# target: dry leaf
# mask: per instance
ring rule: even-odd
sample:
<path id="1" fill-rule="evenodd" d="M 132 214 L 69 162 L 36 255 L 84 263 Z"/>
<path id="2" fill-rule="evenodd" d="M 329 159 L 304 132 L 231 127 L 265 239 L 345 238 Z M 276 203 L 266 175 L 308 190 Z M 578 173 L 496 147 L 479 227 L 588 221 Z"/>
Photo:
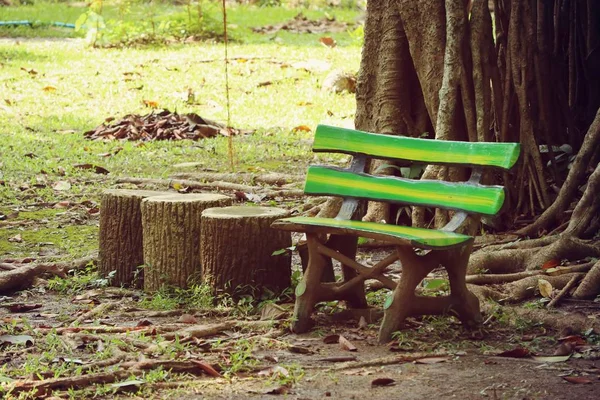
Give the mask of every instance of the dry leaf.
<path id="1" fill-rule="evenodd" d="M 201 368 L 207 375 L 214 377 L 219 377 L 221 376 L 219 372 L 214 369 L 210 364 L 205 361 L 201 360 L 196 360 L 192 359 L 191 361 L 197 366 Z"/>
<path id="2" fill-rule="evenodd" d="M 373 387 L 380 386 L 390 386 L 395 384 L 395 380 L 390 378 L 376 378 L 371 382 L 371 386 Z"/>
<path id="3" fill-rule="evenodd" d="M 22 243 L 23 241 L 21 234 L 18 234 L 14 236 L 9 238 L 8 241 L 8 242 L 17 243 Z"/>
<path id="4" fill-rule="evenodd" d="M 148 107 L 153 108 L 157 108 L 159 107 L 159 103 L 157 101 L 149 100 L 143 100 L 143 104 Z"/>
<path id="5" fill-rule="evenodd" d="M 331 48 L 335 47 L 337 43 L 336 40 L 331 37 L 330 37 L 324 36 L 326 37 L 321 37 L 319 40 L 320 43 L 327 47 L 329 47 Z"/>
<path id="6" fill-rule="evenodd" d="M 560 265 L 560 261 L 556 260 L 553 259 L 548 261 L 542 265 L 541 269 L 544 270 L 556 267 L 556 266 Z"/>
<path id="7" fill-rule="evenodd" d="M 189 314 L 184 314 L 179 317 L 178 322 L 189 324 L 194 324 L 198 322 L 197 320 L 193 315 Z"/>
<path id="8" fill-rule="evenodd" d="M 103 167 L 97 165 L 86 163 L 84 164 L 79 164 L 73 165 L 74 168 L 81 169 L 93 169 L 95 173 L 100 174 L 106 174 L 110 173 L 108 170 Z"/>
<path id="9" fill-rule="evenodd" d="M 339 338 L 339 343 L 342 349 L 347 351 L 351 351 L 352 352 L 357 351 L 357 348 L 349 341 L 344 337 L 340 335 Z"/>
<path id="10" fill-rule="evenodd" d="M 538 279 L 538 288 L 540 292 L 541 295 L 545 298 L 550 298 L 553 290 L 551 283 L 546 280 L 542 279 Z"/>
<path id="11" fill-rule="evenodd" d="M 340 335 L 334 334 L 330 335 L 329 335 L 323 338 L 323 343 L 328 344 L 334 344 L 339 343 L 339 341 Z"/>
<path id="12" fill-rule="evenodd" d="M 69 182 L 65 181 L 56 181 L 52 186 L 54 190 L 59 191 L 66 191 L 71 189 L 71 185 Z"/>
<path id="13" fill-rule="evenodd" d="M 58 89 L 56 87 L 52 86 L 45 86 L 42 90 L 46 92 L 54 92 Z"/>
<path id="14" fill-rule="evenodd" d="M 27 312 L 42 307 L 42 304 L 24 304 L 21 303 L 17 304 L 12 304 L 6 307 L 8 308 L 10 312 L 15 313 Z"/>
<path id="15" fill-rule="evenodd" d="M 424 358 L 415 360 L 415 363 L 422 364 L 432 364 L 444 362 L 448 361 L 451 358 L 447 357 L 428 357 Z"/>
<path id="16" fill-rule="evenodd" d="M 299 125 L 301 126 L 297 126 L 292 129 L 292 132 L 296 132 L 300 131 L 307 132 L 311 132 L 312 130 L 311 128 L 306 125 Z"/>
<path id="17" fill-rule="evenodd" d="M 564 376 L 563 379 L 571 383 L 578 384 L 588 384 L 592 383 L 592 380 L 588 378 L 577 376 Z"/>
<path id="18" fill-rule="evenodd" d="M 496 355 L 497 356 L 502 357 L 519 358 L 523 358 L 528 357 L 532 354 L 531 353 L 528 349 L 524 348 L 514 348 L 516 349 L 509 350 Z"/>

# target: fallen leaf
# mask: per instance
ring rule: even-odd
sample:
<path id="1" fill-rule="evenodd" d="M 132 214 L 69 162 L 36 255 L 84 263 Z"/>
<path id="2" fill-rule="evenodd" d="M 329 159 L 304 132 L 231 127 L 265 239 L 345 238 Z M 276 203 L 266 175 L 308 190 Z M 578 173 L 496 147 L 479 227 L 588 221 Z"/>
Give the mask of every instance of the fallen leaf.
<path id="1" fill-rule="evenodd" d="M 588 378 L 577 376 L 565 376 L 562 378 L 568 382 L 576 384 L 588 384 L 592 383 L 592 380 Z"/>
<path id="2" fill-rule="evenodd" d="M 42 304 L 24 304 L 21 303 L 17 304 L 12 304 L 6 307 L 8 308 L 10 312 L 15 313 L 27 312 L 32 310 L 37 309 L 42 307 Z"/>
<path id="3" fill-rule="evenodd" d="M 343 362 L 354 361 L 358 358 L 355 356 L 334 356 L 332 357 L 327 357 L 319 359 L 319 361 L 324 362 Z"/>
<path id="4" fill-rule="evenodd" d="M 284 308 L 276 304 L 272 303 L 267 303 L 263 308 L 261 312 L 260 320 L 278 320 L 283 319 L 288 317 L 289 311 Z"/>
<path id="5" fill-rule="evenodd" d="M 360 316 L 359 322 L 358 325 L 359 329 L 366 329 L 368 326 L 368 324 L 364 316 Z"/>
<path id="6" fill-rule="evenodd" d="M 568 356 L 572 354 L 575 346 L 572 342 L 562 342 L 552 355 L 557 356 Z"/>
<path id="7" fill-rule="evenodd" d="M 24 71 L 33 76 L 37 75 L 38 73 L 37 71 L 33 69 L 28 69 L 23 67 L 19 68 Z"/>
<path id="8" fill-rule="evenodd" d="M 18 234 L 14 236 L 9 238 L 8 241 L 8 242 L 17 243 L 22 243 L 23 241 L 21 234 Z"/>
<path id="9" fill-rule="evenodd" d="M 58 89 L 56 87 L 52 86 L 45 86 L 42 90 L 46 92 L 54 92 Z"/>
<path id="10" fill-rule="evenodd" d="M 371 382 L 371 386 L 373 387 L 382 386 L 390 386 L 395 385 L 395 380 L 390 378 L 376 378 Z"/>
<path id="11" fill-rule="evenodd" d="M 295 345 L 291 345 L 287 348 L 290 352 L 300 354 L 309 354 L 313 352 L 307 347 Z"/>
<path id="12" fill-rule="evenodd" d="M 343 336 L 340 335 L 339 338 L 339 343 L 342 349 L 348 351 L 352 352 L 357 351 L 357 348 L 348 340 Z"/>
<path id="13" fill-rule="evenodd" d="M 53 189 L 57 191 L 66 191 L 71 189 L 71 185 L 69 182 L 65 181 L 56 181 L 52 186 Z"/>
<path id="14" fill-rule="evenodd" d="M 153 108 L 157 108 L 159 107 L 159 103 L 157 101 L 149 100 L 143 100 L 143 104 L 148 107 Z"/>
<path id="15" fill-rule="evenodd" d="M 286 368 L 276 365 L 262 370 L 258 372 L 259 377 L 260 376 L 274 376 L 289 377 L 289 372 Z"/>
<path id="16" fill-rule="evenodd" d="M 326 336 L 323 339 L 323 343 L 328 344 L 334 344 L 339 343 L 339 341 L 340 335 L 334 334 Z"/>
<path id="17" fill-rule="evenodd" d="M 328 47 L 332 48 L 336 46 L 337 43 L 336 40 L 331 37 L 325 36 L 320 38 L 319 37 L 319 42 L 325 46 Z"/>
<path id="18" fill-rule="evenodd" d="M 556 356 L 533 356 L 532 359 L 538 362 L 545 363 L 554 363 L 567 361 L 570 357 L 570 355 Z"/>
<path id="19" fill-rule="evenodd" d="M 32 346 L 34 342 L 34 338 L 32 336 L 28 335 L 0 335 L 0 345 L 4 344 L 21 345 L 23 344 L 27 346 Z"/>
<path id="20" fill-rule="evenodd" d="M 451 358 L 447 357 L 425 357 L 427 358 L 423 358 L 415 360 L 415 363 L 422 364 L 432 364 L 444 362 L 448 361 Z"/>
<path id="21" fill-rule="evenodd" d="M 178 322 L 189 324 L 194 324 L 198 322 L 197 320 L 193 315 L 189 314 L 184 314 L 179 317 Z"/>
<path id="22" fill-rule="evenodd" d="M 196 360 L 192 359 L 191 361 L 197 366 L 203 370 L 207 375 L 214 377 L 219 377 L 221 376 L 219 372 L 214 369 L 210 364 L 205 361 L 201 360 Z"/>
<path id="23" fill-rule="evenodd" d="M 103 167 L 97 165 L 86 163 L 84 164 L 79 164 L 73 165 L 73 168 L 80 169 L 88 170 L 89 169 L 93 169 L 95 173 L 100 174 L 109 174 L 110 172 L 106 169 Z"/>
<path id="24" fill-rule="evenodd" d="M 267 389 L 262 393 L 267 394 L 274 394 L 278 395 L 287 394 L 289 391 L 289 386 L 285 385 L 281 385 L 276 387 Z"/>
<path id="25" fill-rule="evenodd" d="M 553 259 L 544 263 L 541 268 L 543 270 L 545 270 L 556 267 L 556 266 L 560 265 L 560 262 L 557 260 Z"/>
<path id="26" fill-rule="evenodd" d="M 150 321 L 146 319 L 145 319 L 138 321 L 139 322 L 135 325 L 138 327 L 141 327 L 150 326 L 154 324 Z"/>
<path id="27" fill-rule="evenodd" d="M 70 201 L 66 200 L 65 201 L 61 201 L 56 203 L 53 207 L 54 208 L 58 208 L 56 209 L 62 208 L 66 208 L 70 206 Z"/>
<path id="28" fill-rule="evenodd" d="M 511 350 L 510 350 L 497 354 L 496 356 L 500 357 L 521 358 L 525 358 L 531 356 L 531 352 L 528 349 L 524 348 L 516 348 Z"/>
<path id="29" fill-rule="evenodd" d="M 587 340 L 582 337 L 578 335 L 570 335 L 564 337 L 558 338 L 559 343 L 560 342 L 568 342 L 573 344 L 577 346 L 582 346 L 587 344 Z"/>
<path id="30" fill-rule="evenodd" d="M 541 295 L 545 298 L 550 298 L 551 295 L 553 290 L 551 283 L 546 280 L 542 279 L 538 279 L 538 288 L 540 292 Z"/>
<path id="31" fill-rule="evenodd" d="M 312 130 L 311 128 L 306 125 L 301 125 L 294 127 L 292 130 L 292 132 L 296 132 L 300 131 L 307 132 L 311 132 Z"/>

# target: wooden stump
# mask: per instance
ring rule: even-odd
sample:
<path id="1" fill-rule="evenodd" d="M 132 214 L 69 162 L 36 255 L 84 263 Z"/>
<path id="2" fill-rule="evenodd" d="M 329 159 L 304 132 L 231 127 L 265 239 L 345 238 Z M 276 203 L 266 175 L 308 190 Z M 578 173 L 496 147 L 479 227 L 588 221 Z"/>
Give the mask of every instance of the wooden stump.
<path id="1" fill-rule="evenodd" d="M 164 196 L 158 196 L 145 199 L 142 203 L 143 248 L 145 265 L 144 278 L 144 291 L 153 292 L 166 285 L 183 288 L 187 288 L 190 283 L 199 282 L 201 277 L 200 256 L 200 238 L 201 212 L 207 208 L 231 205 L 232 199 L 224 195 L 212 194 L 173 194 Z"/>
<path id="2" fill-rule="evenodd" d="M 167 192 L 140 190 L 130 190 L 113 189 L 104 191 L 101 197 L 99 240 L 99 272 L 102 277 L 108 277 L 113 275 L 109 283 L 114 286 L 142 286 L 142 269 L 138 269 L 143 263 L 141 208 L 141 203 L 144 198 L 153 196 L 170 194 Z M 114 271 L 114 275 L 110 273 Z"/>
<path id="3" fill-rule="evenodd" d="M 217 209 L 216 208 L 205 210 L 202 214 L 201 243 L 201 260 L 203 276 L 217 294 L 228 293 L 236 298 L 242 295 L 249 294 L 257 298 L 267 289 L 275 293 L 279 293 L 291 285 L 291 256 L 287 253 L 273 255 L 273 253 L 291 246 L 291 236 L 289 232 L 272 229 L 270 225 L 274 221 L 289 215 L 288 211 L 279 208 L 234 206 Z"/>

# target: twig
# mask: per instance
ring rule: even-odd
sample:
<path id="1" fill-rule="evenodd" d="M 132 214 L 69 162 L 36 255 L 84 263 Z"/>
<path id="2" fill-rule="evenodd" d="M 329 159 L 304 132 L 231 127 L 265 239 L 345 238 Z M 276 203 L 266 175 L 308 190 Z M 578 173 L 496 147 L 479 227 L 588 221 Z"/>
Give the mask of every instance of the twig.
<path id="1" fill-rule="evenodd" d="M 128 177 L 118 179 L 116 183 L 128 183 L 145 185 L 149 184 L 172 187 L 186 187 L 191 189 L 206 190 L 225 190 L 247 192 L 253 192 L 266 197 L 302 197 L 306 194 L 301 190 L 291 189 L 268 189 L 258 186 L 251 186 L 220 181 L 208 182 L 205 183 L 191 180 L 171 179 L 165 180 L 161 179 L 143 178 L 132 178 Z"/>
<path id="2" fill-rule="evenodd" d="M 434 357 L 441 357 L 448 356 L 449 353 L 441 352 L 439 353 L 414 353 L 402 355 L 396 355 L 389 357 L 384 357 L 366 361 L 352 362 L 336 366 L 331 369 L 335 371 L 367 367 L 373 367 L 413 362 L 420 359 Z"/>
<path id="3" fill-rule="evenodd" d="M 569 281 L 558 293 L 547 305 L 547 308 L 553 308 L 571 289 L 580 279 L 582 277 L 579 275 L 574 275 Z"/>
<path id="4" fill-rule="evenodd" d="M 103 303 L 95 307 L 91 310 L 81 315 L 73 321 L 70 325 L 72 327 L 76 326 L 80 324 L 84 321 L 93 317 L 97 315 L 106 313 L 122 302 L 122 301 L 117 302 Z"/>
<path id="5" fill-rule="evenodd" d="M 237 323 L 230 321 L 228 321 L 223 323 L 206 325 L 195 325 L 173 332 L 162 335 L 165 340 L 172 340 L 178 337 L 182 340 L 194 338 L 201 338 L 215 335 L 229 329 L 233 328 Z"/>

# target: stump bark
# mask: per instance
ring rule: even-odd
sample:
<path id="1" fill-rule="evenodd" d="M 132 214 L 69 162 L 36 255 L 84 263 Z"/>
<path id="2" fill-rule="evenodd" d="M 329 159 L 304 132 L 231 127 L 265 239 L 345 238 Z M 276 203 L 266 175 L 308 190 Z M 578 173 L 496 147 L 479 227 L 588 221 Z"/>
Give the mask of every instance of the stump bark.
<path id="1" fill-rule="evenodd" d="M 258 299 L 266 290 L 277 294 L 291 285 L 291 256 L 287 252 L 273 256 L 273 253 L 291 246 L 291 236 L 289 232 L 272 229 L 269 225 L 276 220 L 288 216 L 289 212 L 280 208 L 235 206 L 216 209 L 216 208 L 205 210 L 202 214 L 201 243 L 201 259 L 203 279 L 212 287 L 215 294 L 229 293 L 235 298 L 249 294 Z"/>
<path id="2" fill-rule="evenodd" d="M 143 270 L 137 268 L 143 265 L 142 231 L 141 214 L 141 203 L 144 198 L 160 195 L 165 195 L 171 193 L 158 191 L 111 189 L 103 192 L 101 199 L 99 239 L 99 271 L 101 276 L 105 278 L 111 276 L 110 285 L 115 286 L 130 286 L 141 287 L 143 280 Z M 114 271 L 114 275 L 110 273 Z"/>
<path id="3" fill-rule="evenodd" d="M 144 274 L 144 291 L 153 292 L 164 286 L 173 286 L 186 289 L 191 283 L 200 282 L 201 277 L 200 256 L 200 238 L 201 216 L 202 211 L 208 208 L 229 206 L 233 200 L 225 195 L 211 194 L 173 194 L 164 196 L 157 196 L 145 199 L 142 203 L 143 248 L 145 269 Z"/>

